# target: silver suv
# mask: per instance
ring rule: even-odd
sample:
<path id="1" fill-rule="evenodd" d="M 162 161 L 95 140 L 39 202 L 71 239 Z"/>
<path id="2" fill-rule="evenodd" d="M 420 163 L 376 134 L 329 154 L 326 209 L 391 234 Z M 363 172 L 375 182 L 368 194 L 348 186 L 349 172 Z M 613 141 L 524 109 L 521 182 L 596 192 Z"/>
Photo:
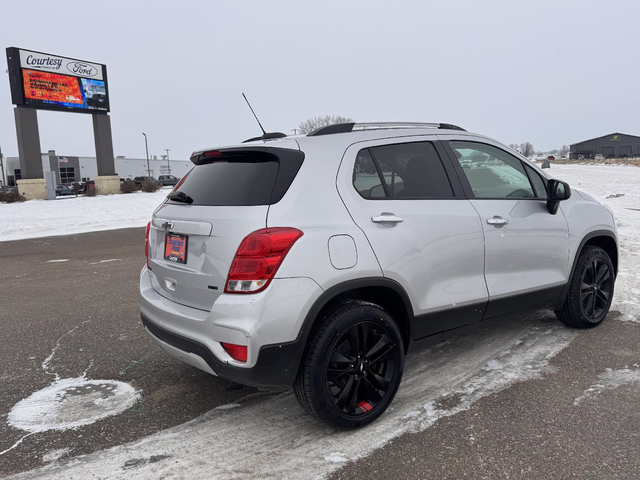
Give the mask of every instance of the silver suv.
<path id="1" fill-rule="evenodd" d="M 292 386 L 305 411 L 334 427 L 353 428 L 372 422 L 388 408 L 401 382 L 405 355 L 418 348 L 457 335 L 472 324 L 529 309 L 553 308 L 561 322 L 576 328 L 591 328 L 602 322 L 610 309 L 618 263 L 618 241 L 612 212 L 589 196 L 553 179 L 516 152 L 495 141 L 448 124 L 347 124 L 325 127 L 303 137 L 269 134 L 239 145 L 198 151 L 190 157 L 195 165 L 154 213 L 147 229 L 147 263 L 140 276 L 141 314 L 146 331 L 168 354 L 207 372 L 244 384 L 265 387 Z"/>

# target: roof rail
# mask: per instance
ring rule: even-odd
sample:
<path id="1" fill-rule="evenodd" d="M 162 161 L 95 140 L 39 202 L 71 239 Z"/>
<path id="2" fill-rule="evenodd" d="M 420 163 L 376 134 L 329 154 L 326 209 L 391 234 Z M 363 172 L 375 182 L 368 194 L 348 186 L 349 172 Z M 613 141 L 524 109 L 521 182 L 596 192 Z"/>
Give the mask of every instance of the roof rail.
<path id="1" fill-rule="evenodd" d="M 394 129 L 399 128 L 427 128 L 444 129 L 466 131 L 462 128 L 453 124 L 441 123 L 407 122 L 386 122 L 358 123 L 351 122 L 347 123 L 334 124 L 311 131 L 307 136 L 318 136 L 339 133 L 347 133 L 356 130 Z"/>

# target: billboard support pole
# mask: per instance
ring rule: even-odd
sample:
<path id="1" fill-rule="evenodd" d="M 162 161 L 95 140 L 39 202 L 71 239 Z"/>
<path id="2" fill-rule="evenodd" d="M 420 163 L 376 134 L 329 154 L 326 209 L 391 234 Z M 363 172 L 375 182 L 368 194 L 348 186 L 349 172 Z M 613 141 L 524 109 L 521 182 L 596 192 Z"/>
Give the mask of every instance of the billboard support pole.
<path id="1" fill-rule="evenodd" d="M 92 114 L 98 176 L 94 179 L 95 183 L 96 193 L 101 194 L 116 194 L 120 193 L 120 180 L 115 170 L 115 162 L 113 150 L 112 136 L 110 116 L 106 114 Z"/>
<path id="2" fill-rule="evenodd" d="M 36 199 L 47 199 L 46 186 L 46 181 L 43 177 L 42 159 L 37 114 L 37 110 L 28 108 L 17 107 L 14 109 L 21 177 L 16 183 L 20 194 L 24 196 L 27 200 Z"/>
<path id="3" fill-rule="evenodd" d="M 113 148 L 111 126 L 109 115 L 101 114 L 92 114 L 97 164 L 97 171 L 99 176 L 109 176 L 116 175 Z"/>

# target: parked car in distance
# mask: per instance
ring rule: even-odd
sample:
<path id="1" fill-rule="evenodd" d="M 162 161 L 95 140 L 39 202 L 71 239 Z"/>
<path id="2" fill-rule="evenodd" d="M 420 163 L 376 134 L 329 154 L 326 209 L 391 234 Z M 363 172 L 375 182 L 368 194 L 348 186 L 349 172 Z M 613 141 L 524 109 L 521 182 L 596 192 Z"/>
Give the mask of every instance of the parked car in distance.
<path id="1" fill-rule="evenodd" d="M 4 187 L 0 187 L 0 193 L 6 193 L 4 194 L 12 193 L 17 191 L 17 186 L 2 186 Z"/>
<path id="2" fill-rule="evenodd" d="M 450 124 L 393 124 L 336 124 L 294 138 L 254 139 L 235 146 L 195 151 L 190 159 L 195 165 L 153 214 L 146 231 L 146 261 L 139 278 L 141 320 L 148 334 L 164 351 L 189 365 L 238 383 L 266 388 L 292 387 L 302 408 L 315 418 L 341 429 L 360 427 L 377 419 L 390 405 L 402 380 L 405 356 L 419 348 L 438 343 L 502 317 L 549 307 L 566 326 L 584 329 L 598 326 L 610 311 L 618 265 L 618 236 L 612 212 L 588 194 L 573 189 L 499 142 Z M 464 168 L 464 158 L 473 158 L 473 168 Z"/>
<path id="3" fill-rule="evenodd" d="M 604 160 L 604 156 L 601 154 L 596 154 L 594 158 L 596 160 Z"/>
<path id="4" fill-rule="evenodd" d="M 158 179 L 158 182 L 162 184 L 164 186 L 174 186 L 178 183 L 179 179 L 176 177 L 172 175 L 160 175 Z"/>
<path id="5" fill-rule="evenodd" d="M 66 185 L 57 185 L 56 188 L 56 196 L 63 196 L 74 195 L 74 192 L 72 188 Z"/>
<path id="6" fill-rule="evenodd" d="M 152 181 L 156 183 L 160 183 L 157 180 L 152 177 L 146 176 L 135 176 L 133 180 L 140 188 L 144 182 L 148 180 Z"/>
<path id="7" fill-rule="evenodd" d="M 87 189 L 91 187 L 95 188 L 95 181 L 93 180 L 89 180 L 78 183 L 79 189 L 79 193 L 86 193 Z"/>

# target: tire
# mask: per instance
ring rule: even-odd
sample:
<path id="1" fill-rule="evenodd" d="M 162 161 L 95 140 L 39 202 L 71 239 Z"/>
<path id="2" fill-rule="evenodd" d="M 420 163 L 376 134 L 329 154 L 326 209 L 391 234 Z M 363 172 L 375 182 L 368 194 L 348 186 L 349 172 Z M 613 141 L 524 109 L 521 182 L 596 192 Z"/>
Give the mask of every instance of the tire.
<path id="1" fill-rule="evenodd" d="M 360 427 L 372 422 L 382 415 L 394 398 L 401 381 L 404 365 L 404 348 L 400 330 L 390 315 L 380 307 L 372 303 L 356 300 L 349 300 L 338 303 L 326 312 L 319 327 L 312 336 L 294 384 L 295 394 L 303 409 L 318 420 L 338 429 L 350 429 Z"/>
<path id="2" fill-rule="evenodd" d="M 570 327 L 583 329 L 596 327 L 605 319 L 609 311 L 613 297 L 615 278 L 614 269 L 609 255 L 601 248 L 594 246 L 586 246 L 582 251 L 578 259 L 574 273 L 571 279 L 568 294 L 561 309 L 555 311 L 557 318 Z"/>

